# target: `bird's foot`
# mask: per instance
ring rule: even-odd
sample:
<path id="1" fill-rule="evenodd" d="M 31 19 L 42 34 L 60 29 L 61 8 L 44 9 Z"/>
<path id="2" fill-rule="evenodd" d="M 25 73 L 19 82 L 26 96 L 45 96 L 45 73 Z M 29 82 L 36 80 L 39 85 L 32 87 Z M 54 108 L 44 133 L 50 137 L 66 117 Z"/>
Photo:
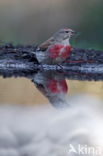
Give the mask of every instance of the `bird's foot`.
<path id="1" fill-rule="evenodd" d="M 63 71 L 63 68 L 61 64 L 57 64 L 56 66 L 56 70 L 60 70 Z M 58 69 L 58 67 L 59 67 L 59 68 Z"/>
<path id="2" fill-rule="evenodd" d="M 44 68 L 42 64 L 40 64 L 39 68 L 40 66 L 40 70 L 43 70 Z"/>

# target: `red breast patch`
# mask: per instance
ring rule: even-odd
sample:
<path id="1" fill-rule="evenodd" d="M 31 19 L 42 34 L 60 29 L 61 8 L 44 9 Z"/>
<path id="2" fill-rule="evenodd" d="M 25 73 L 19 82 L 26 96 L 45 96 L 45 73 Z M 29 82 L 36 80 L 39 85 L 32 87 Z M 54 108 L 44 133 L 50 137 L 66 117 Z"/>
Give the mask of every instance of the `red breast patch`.
<path id="1" fill-rule="evenodd" d="M 68 89 L 66 81 L 64 80 L 56 81 L 58 80 L 49 80 L 47 86 L 47 87 L 51 93 L 67 93 Z"/>
<path id="2" fill-rule="evenodd" d="M 55 58 L 59 56 L 60 50 L 65 46 L 61 45 L 57 44 L 58 45 L 53 45 L 53 46 L 49 48 L 50 58 Z"/>
<path id="3" fill-rule="evenodd" d="M 56 45 L 54 45 L 51 47 L 49 49 L 50 58 L 58 58 L 56 57 L 67 58 L 69 56 L 71 48 L 70 46 L 66 46 L 58 44 Z M 61 51 L 62 49 L 62 53 Z"/>
<path id="4" fill-rule="evenodd" d="M 63 51 L 60 56 L 61 58 L 65 58 L 69 57 L 70 51 L 71 51 L 71 47 L 69 46 L 65 46 L 63 50 Z"/>

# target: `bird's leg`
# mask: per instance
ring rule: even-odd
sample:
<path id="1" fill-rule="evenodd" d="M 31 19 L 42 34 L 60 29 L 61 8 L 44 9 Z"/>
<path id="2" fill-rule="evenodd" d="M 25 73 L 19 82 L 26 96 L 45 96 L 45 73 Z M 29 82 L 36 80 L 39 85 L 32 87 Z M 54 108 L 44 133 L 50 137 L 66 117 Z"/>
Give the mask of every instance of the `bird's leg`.
<path id="1" fill-rule="evenodd" d="M 57 64 L 56 68 L 57 71 L 59 69 L 57 67 L 60 67 L 60 70 L 63 70 L 63 68 L 61 64 Z"/>
<path id="2" fill-rule="evenodd" d="M 40 69 L 43 70 L 44 69 L 42 64 L 40 64 Z"/>

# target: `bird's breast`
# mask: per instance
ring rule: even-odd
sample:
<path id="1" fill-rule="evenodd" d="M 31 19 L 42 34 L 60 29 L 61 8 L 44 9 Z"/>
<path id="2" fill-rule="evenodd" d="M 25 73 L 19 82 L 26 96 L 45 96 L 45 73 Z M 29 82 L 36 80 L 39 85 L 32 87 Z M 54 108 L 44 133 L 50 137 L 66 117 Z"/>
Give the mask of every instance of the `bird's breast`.
<path id="1" fill-rule="evenodd" d="M 48 49 L 50 57 L 51 58 L 58 58 L 56 57 L 67 58 L 68 57 L 71 49 L 70 45 L 54 44 L 56 45 L 53 45 Z"/>
<path id="2" fill-rule="evenodd" d="M 65 58 L 69 57 L 70 51 L 71 51 L 71 47 L 68 45 L 66 46 L 64 46 L 60 51 L 59 55 L 61 58 Z"/>

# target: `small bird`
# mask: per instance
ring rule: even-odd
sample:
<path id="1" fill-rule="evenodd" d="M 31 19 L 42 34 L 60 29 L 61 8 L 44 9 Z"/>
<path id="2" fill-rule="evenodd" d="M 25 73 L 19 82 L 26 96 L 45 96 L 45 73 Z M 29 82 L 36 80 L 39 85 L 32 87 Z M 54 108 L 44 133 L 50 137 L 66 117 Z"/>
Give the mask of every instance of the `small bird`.
<path id="1" fill-rule="evenodd" d="M 72 36 L 75 35 L 76 32 L 71 29 L 67 28 L 63 28 L 65 29 L 61 29 L 55 33 L 54 33 L 52 37 L 51 37 L 46 41 L 40 45 L 38 47 L 36 53 L 36 57 L 39 63 L 42 64 L 59 64 L 63 62 L 69 57 L 71 49 L 71 46 L 69 41 Z"/>
<path id="2" fill-rule="evenodd" d="M 64 108 L 69 106 L 66 100 L 66 95 L 68 91 L 68 89 L 67 82 L 66 82 L 64 74 L 59 73 L 61 72 L 53 71 L 46 71 L 44 72 L 38 71 L 31 80 L 32 80 L 32 81 L 35 85 L 38 90 L 45 96 L 54 107 L 60 108 Z"/>

